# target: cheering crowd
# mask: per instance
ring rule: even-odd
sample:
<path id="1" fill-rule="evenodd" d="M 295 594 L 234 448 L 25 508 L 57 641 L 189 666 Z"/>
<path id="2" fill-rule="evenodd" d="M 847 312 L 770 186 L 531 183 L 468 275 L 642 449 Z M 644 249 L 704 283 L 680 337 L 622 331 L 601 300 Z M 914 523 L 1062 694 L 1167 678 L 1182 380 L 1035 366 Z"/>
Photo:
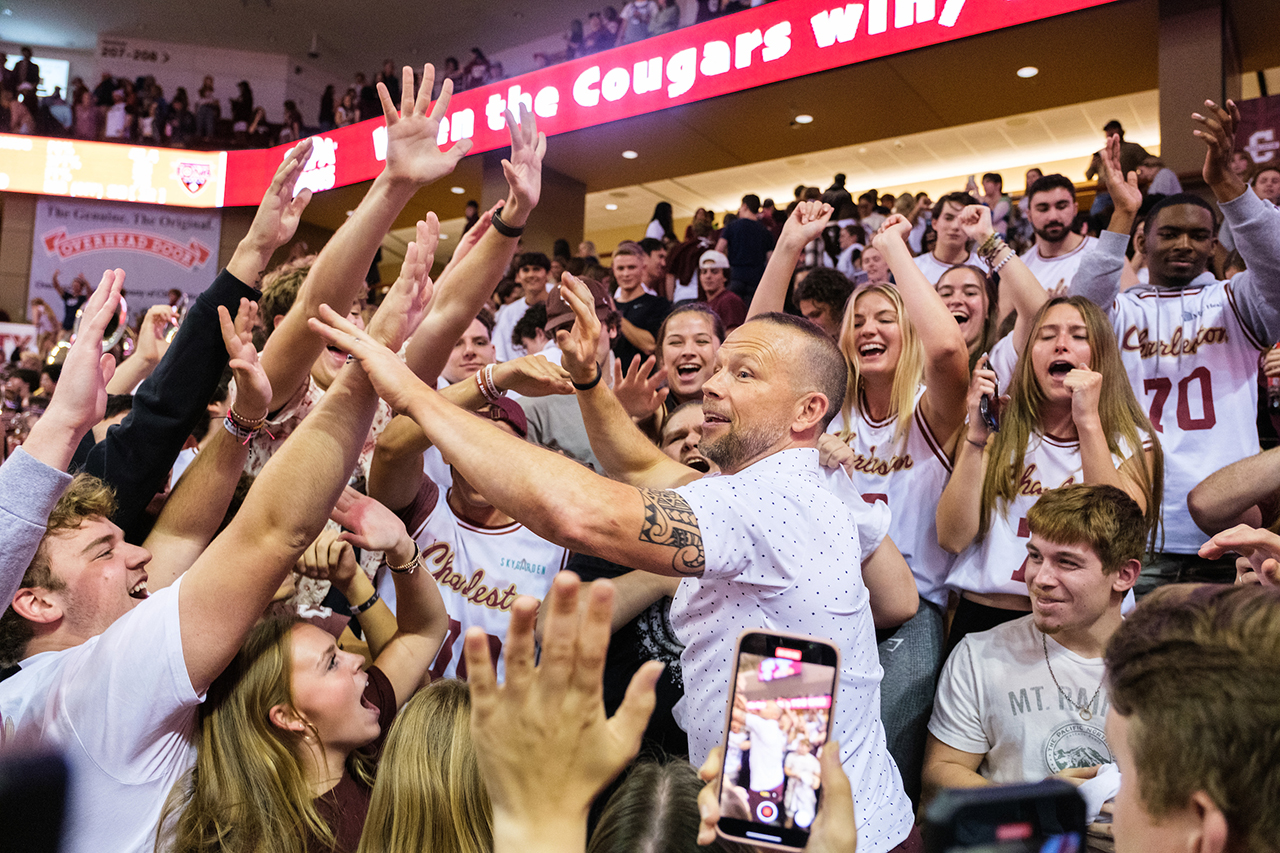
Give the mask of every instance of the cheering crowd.
<path id="1" fill-rule="evenodd" d="M 63 851 L 693 850 L 716 839 L 720 772 L 750 800 L 781 768 L 787 819 L 813 826 L 808 850 L 919 851 L 922 808 L 938 789 L 1060 777 L 1078 784 L 1091 812 L 1090 844 L 1100 850 L 1276 851 L 1280 713 L 1280 562 L 1278 451 L 1258 452 L 1259 371 L 1280 373 L 1280 211 L 1232 170 L 1236 107 L 1209 103 L 1191 121 L 1206 150 L 1203 177 L 1213 197 L 1144 194 L 1112 134 L 1098 160 L 1115 211 L 1097 238 L 1075 232 L 1074 185 L 1061 175 L 1041 176 L 1026 193 L 1036 242 L 1020 256 L 1000 233 L 1001 209 L 962 191 L 943 196 L 927 216 L 934 245 L 911 249 L 920 210 L 850 225 L 822 198 L 796 201 L 775 236 L 752 195 L 718 236 L 695 221 L 686 279 L 658 236 L 617 246 L 607 268 L 519 244 L 541 195 L 545 140 L 531 114 L 508 115 L 507 198 L 482 214 L 434 281 L 437 216 L 420 220 L 397 279 L 373 309 L 363 279 L 384 236 L 416 190 L 449 174 L 471 146 L 436 143 L 453 84 L 433 103 L 431 65 L 418 88 L 406 67 L 399 104 L 379 85 L 387 129 L 386 168 L 321 252 L 267 269 L 272 253 L 290 243 L 311 192 L 293 193 L 311 144 L 303 140 L 283 161 L 226 269 L 192 304 L 163 354 L 117 361 L 101 347 L 128 271 L 108 270 L 90 294 L 45 411 L 0 468 L 0 760 L 40 750 L 60 754 L 70 769 Z M 726 720 L 735 636 L 750 627 L 827 637 L 842 653 L 831 715 L 748 714 L 749 746 Z M 1227 276 L 1214 249 L 1227 228 L 1244 269 Z M 828 245 L 830 266 L 805 263 Z"/>

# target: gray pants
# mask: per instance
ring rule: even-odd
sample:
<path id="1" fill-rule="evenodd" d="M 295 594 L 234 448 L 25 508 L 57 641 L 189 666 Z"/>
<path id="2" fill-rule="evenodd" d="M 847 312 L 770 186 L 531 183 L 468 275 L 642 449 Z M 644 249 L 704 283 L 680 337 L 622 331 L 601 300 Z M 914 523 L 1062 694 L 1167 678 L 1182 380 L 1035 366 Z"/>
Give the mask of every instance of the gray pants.
<path id="1" fill-rule="evenodd" d="M 921 600 L 917 614 L 878 644 L 879 658 L 885 675 L 881 686 L 882 720 L 886 733 L 889 751 L 900 771 L 906 791 L 917 808 L 920 800 L 923 758 L 928 724 L 933 706 L 938 678 L 943 662 L 944 636 L 944 612 L 934 604 Z"/>
<path id="2" fill-rule="evenodd" d="M 1164 552 L 1145 555 L 1140 576 L 1134 588 L 1135 597 L 1139 600 L 1161 586 L 1172 583 L 1234 583 L 1236 575 L 1234 555 L 1215 560 L 1208 560 L 1193 554 Z"/>

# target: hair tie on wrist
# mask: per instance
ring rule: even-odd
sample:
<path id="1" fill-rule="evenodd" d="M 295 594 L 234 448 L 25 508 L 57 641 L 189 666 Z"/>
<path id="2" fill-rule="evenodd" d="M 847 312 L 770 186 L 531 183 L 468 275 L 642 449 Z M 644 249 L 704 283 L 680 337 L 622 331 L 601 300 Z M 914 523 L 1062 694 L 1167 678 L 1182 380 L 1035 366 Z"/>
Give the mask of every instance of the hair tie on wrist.
<path id="1" fill-rule="evenodd" d="M 375 589 L 375 591 L 370 598 L 360 605 L 351 607 L 351 612 L 356 615 L 364 613 L 375 605 L 380 599 L 380 595 Z"/>
<path id="2" fill-rule="evenodd" d="M 603 375 L 603 370 L 601 365 L 597 362 L 597 374 L 594 379 L 587 383 L 582 383 L 572 382 L 573 387 L 579 391 L 587 391 L 592 389 L 598 385 Z"/>

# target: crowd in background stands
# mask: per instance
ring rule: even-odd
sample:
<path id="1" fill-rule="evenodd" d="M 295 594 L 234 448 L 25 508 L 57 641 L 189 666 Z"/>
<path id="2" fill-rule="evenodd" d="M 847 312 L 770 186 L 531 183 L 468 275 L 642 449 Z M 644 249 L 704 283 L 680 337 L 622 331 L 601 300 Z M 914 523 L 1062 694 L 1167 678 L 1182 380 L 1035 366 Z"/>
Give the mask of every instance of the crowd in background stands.
<path id="1" fill-rule="evenodd" d="M 193 95 L 181 85 L 168 94 L 152 74 L 130 79 L 105 73 L 92 88 L 80 77 L 72 78 L 69 94 L 58 88 L 44 98 L 38 97 L 39 66 L 31 61 L 31 48 L 23 47 L 23 60 L 5 72 L 0 92 L 0 132 L 74 137 L 79 139 L 136 143 L 169 147 L 267 147 L 382 115 L 375 84 L 383 82 L 397 99 L 400 83 L 395 64 L 389 59 L 373 75 L 357 72 L 347 89 L 329 84 L 322 94 L 314 120 L 305 115 L 294 100 L 285 100 L 278 122 L 273 111 L 255 101 L 250 81 L 239 81 L 224 113 L 222 96 L 209 75 Z M 631 0 L 619 12 L 613 5 L 588 15 L 586 24 L 575 18 L 565 36 L 563 52 L 533 54 L 533 70 L 669 32 L 680 27 L 681 11 L 678 0 Z M 480 47 L 472 47 L 464 63 L 452 55 L 443 60 L 433 97 L 445 79 L 453 80 L 455 93 L 502 80 L 508 76 L 501 62 L 489 59 Z M 698 0 L 695 24 L 773 0 Z"/>

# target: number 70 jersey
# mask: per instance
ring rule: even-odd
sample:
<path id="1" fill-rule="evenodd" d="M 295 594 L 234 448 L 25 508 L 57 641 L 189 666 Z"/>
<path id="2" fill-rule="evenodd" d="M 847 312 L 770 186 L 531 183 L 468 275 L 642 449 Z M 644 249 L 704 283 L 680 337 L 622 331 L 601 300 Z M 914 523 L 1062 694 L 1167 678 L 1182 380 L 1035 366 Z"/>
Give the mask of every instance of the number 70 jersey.
<path id="1" fill-rule="evenodd" d="M 1210 474 L 1260 450 L 1256 427 L 1258 356 L 1266 347 L 1245 324 L 1237 310 L 1230 282 L 1220 281 L 1175 291 L 1144 287 L 1120 293 L 1108 312 L 1118 336 L 1121 356 L 1138 403 L 1148 414 L 1158 434 L 1164 453 L 1163 547 L 1157 538 L 1158 549 L 1178 553 L 1195 553 L 1207 538 L 1190 517 L 1186 499 L 1190 490 Z"/>

